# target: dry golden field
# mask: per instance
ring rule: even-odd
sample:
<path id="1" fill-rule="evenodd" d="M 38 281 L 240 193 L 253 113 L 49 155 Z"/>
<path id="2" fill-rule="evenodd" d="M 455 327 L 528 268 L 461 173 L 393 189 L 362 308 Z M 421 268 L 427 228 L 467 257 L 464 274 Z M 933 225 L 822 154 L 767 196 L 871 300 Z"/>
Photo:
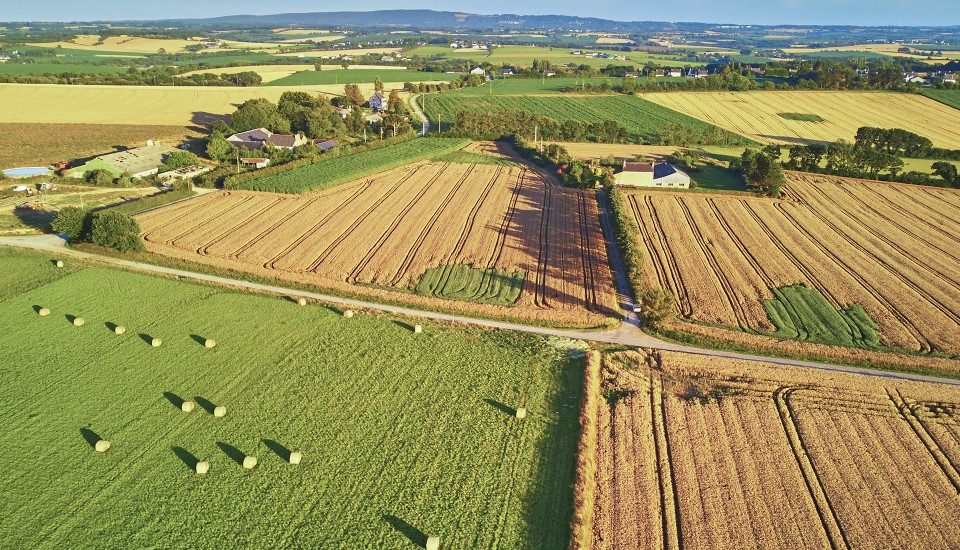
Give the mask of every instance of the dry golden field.
<path id="1" fill-rule="evenodd" d="M 319 50 L 299 52 L 290 52 L 277 54 L 282 57 L 329 58 L 337 57 L 341 55 L 358 56 L 369 54 L 392 54 L 401 50 L 395 47 L 373 47 L 369 48 L 363 48 L 336 50 Z"/>
<path id="2" fill-rule="evenodd" d="M 890 380 L 842 373 L 820 373 L 812 383 L 809 371 L 775 365 L 663 352 L 627 351 L 604 355 L 598 374 L 602 382 L 585 385 L 594 406 L 584 409 L 580 424 L 595 427 L 582 432 L 596 437 L 581 442 L 580 450 L 589 459 L 579 461 L 577 494 L 587 496 L 577 502 L 574 549 L 673 548 L 956 548 L 960 541 L 960 405 L 960 390 L 952 387 Z"/>
<path id="3" fill-rule="evenodd" d="M 775 299 L 773 290 L 800 284 L 822 294 L 821 308 L 783 300 L 783 317 L 802 317 L 811 322 L 786 337 L 832 344 L 823 309 L 841 325 L 839 339 L 870 347 L 870 321 L 865 321 L 859 307 L 873 320 L 880 344 L 922 352 L 960 353 L 960 191 L 788 172 L 787 196 L 783 200 L 725 195 L 631 191 L 627 196 L 643 237 L 645 285 L 669 290 L 676 298 L 678 311 L 683 319 L 746 330 L 772 332 L 777 328 L 772 324 L 762 301 Z"/>
<path id="4" fill-rule="evenodd" d="M 231 113 L 245 100 L 262 97 L 276 102 L 284 91 L 302 91 L 314 94 L 334 95 L 343 93 L 343 85 L 236 87 L 117 86 L 37 84 L 0 84 L 0 123 L 124 124 L 139 125 L 170 125 L 188 127 L 210 123 L 213 118 Z M 372 93 L 373 83 L 359 86 L 364 93 Z M 403 83 L 384 83 L 389 88 Z"/>
<path id="5" fill-rule="evenodd" d="M 762 142 L 792 143 L 796 142 L 845 140 L 852 141 L 858 128 L 865 126 L 888 128 L 901 128 L 930 138 L 938 148 L 960 149 L 960 111 L 917 94 L 864 92 L 780 91 L 758 91 L 754 92 L 691 92 L 642 94 L 642 98 Z M 824 122 L 808 122 L 785 119 L 777 114 L 786 112 L 814 114 L 823 118 Z"/>
<path id="6" fill-rule="evenodd" d="M 200 263 L 341 291 L 495 316 L 505 315 L 530 320 L 586 326 L 604 325 L 616 304 L 594 194 L 562 188 L 546 181 L 537 172 L 514 166 L 425 162 L 407 166 L 332 188 L 298 196 L 236 191 L 214 193 L 138 216 L 149 251 Z M 428 269 L 467 265 L 480 269 L 527 274 L 515 306 L 455 301 L 389 289 L 411 289 Z"/>
<path id="7" fill-rule="evenodd" d="M 163 49 L 170 53 L 182 52 L 190 45 L 199 44 L 200 40 L 190 40 L 166 38 L 149 38 L 123 35 L 106 37 L 102 39 L 97 35 L 79 35 L 74 40 L 48 43 L 34 43 L 29 45 L 45 47 L 60 47 L 93 51 L 116 52 L 138 54 L 154 54 Z"/>

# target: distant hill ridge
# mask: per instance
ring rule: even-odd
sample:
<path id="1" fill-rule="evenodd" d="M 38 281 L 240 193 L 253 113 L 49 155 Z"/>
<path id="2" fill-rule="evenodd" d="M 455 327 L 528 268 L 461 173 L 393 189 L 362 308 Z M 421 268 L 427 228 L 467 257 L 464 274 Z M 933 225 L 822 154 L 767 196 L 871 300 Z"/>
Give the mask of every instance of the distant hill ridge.
<path id="1" fill-rule="evenodd" d="M 646 31 L 678 29 L 680 25 L 664 22 L 629 22 L 561 15 L 523 15 L 511 14 L 483 15 L 455 12 L 428 10 L 378 10 L 363 12 L 323 12 L 287 13 L 268 15 L 237 15 L 191 20 L 199 23 L 249 26 L 370 27 L 389 27 L 413 29 L 525 29 L 529 30 L 546 29 L 570 30 L 585 29 L 610 32 L 625 31 Z M 713 25 L 698 23 L 682 23 L 682 29 L 708 28 Z"/>

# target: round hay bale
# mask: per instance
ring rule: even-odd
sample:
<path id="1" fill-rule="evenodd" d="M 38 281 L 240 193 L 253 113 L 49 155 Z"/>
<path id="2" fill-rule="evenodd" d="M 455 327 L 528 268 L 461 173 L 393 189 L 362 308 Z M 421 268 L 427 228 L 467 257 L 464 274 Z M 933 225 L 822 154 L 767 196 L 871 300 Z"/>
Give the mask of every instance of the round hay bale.
<path id="1" fill-rule="evenodd" d="M 162 344 L 162 340 L 158 338 L 151 338 L 151 339 L 150 343 L 152 347 L 160 347 Z"/>
<path id="2" fill-rule="evenodd" d="M 49 309 L 47 308 L 40 308 L 38 311 L 38 315 L 41 316 L 47 316 L 51 313 Z"/>
<path id="3" fill-rule="evenodd" d="M 81 317 L 74 317 L 72 321 L 72 324 L 76 326 L 82 326 L 85 322 L 85 320 Z"/>
<path id="4" fill-rule="evenodd" d="M 124 326 L 120 325 L 115 325 L 114 330 L 115 334 L 121 335 L 125 333 L 126 330 Z"/>
<path id="5" fill-rule="evenodd" d="M 415 334 L 419 334 L 423 332 L 423 326 L 420 324 L 416 324 L 414 327 L 414 332 Z"/>
<path id="6" fill-rule="evenodd" d="M 426 550 L 439 550 L 440 540 L 438 536 L 434 535 L 427 536 L 425 547 Z"/>
<path id="7" fill-rule="evenodd" d="M 184 401 L 181 405 L 180 407 L 183 412 L 187 412 L 188 413 L 193 411 L 196 407 L 196 405 L 194 401 Z"/>
<path id="8" fill-rule="evenodd" d="M 101 453 L 105 452 L 110 449 L 111 445 L 109 441 L 104 439 L 100 439 L 95 443 L 94 447 L 96 451 Z"/>
<path id="9" fill-rule="evenodd" d="M 64 267 L 64 261 L 62 260 L 56 260 L 55 264 L 56 266 L 56 267 L 60 268 Z"/>
<path id="10" fill-rule="evenodd" d="M 302 453 L 298 451 L 291 451 L 288 458 L 289 463 L 295 465 L 300 464 L 302 460 Z"/>
<path id="11" fill-rule="evenodd" d="M 252 456 L 245 456 L 242 462 L 242 467 L 249 470 L 254 468 L 257 466 L 258 462 L 257 458 Z"/>
<path id="12" fill-rule="evenodd" d="M 216 345 L 216 341 L 212 339 L 205 339 L 204 344 L 205 348 L 214 348 Z"/>
<path id="13" fill-rule="evenodd" d="M 195 470 L 197 474 L 205 474 L 209 472 L 210 467 L 210 463 L 206 461 L 198 461 L 195 466 Z"/>
<path id="14" fill-rule="evenodd" d="M 527 417 L 527 409 L 522 407 L 516 409 L 515 415 L 517 419 L 523 419 Z"/>
<path id="15" fill-rule="evenodd" d="M 300 297 L 296 299 L 296 303 L 301 306 L 305 306 L 307 304 L 307 300 L 305 298 L 301 297 Z"/>
<path id="16" fill-rule="evenodd" d="M 223 417 L 227 414 L 227 410 L 225 406 L 219 405 L 214 408 L 214 409 L 213 413 L 215 417 Z"/>
<path id="17" fill-rule="evenodd" d="M 351 318 L 354 316 L 354 312 L 355 311 L 347 309 L 349 310 L 344 310 L 343 315 L 346 318 Z"/>

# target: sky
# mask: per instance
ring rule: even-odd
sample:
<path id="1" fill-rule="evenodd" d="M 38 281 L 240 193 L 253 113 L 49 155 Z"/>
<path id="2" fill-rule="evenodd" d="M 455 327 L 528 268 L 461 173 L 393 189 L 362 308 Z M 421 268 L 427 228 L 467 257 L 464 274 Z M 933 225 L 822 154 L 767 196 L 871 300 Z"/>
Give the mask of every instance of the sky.
<path id="1" fill-rule="evenodd" d="M 0 21 L 72 21 L 209 17 L 225 15 L 349 10 L 404 9 L 424 8 L 475 13 L 559 14 L 596 17 L 618 20 L 691 21 L 717 23 L 761 24 L 937 25 L 960 25 L 960 0 L 669 0 L 549 0 L 487 0 L 482 3 L 459 0 L 353 0 L 347 4 L 305 0 L 273 0 L 265 2 L 238 2 L 234 0 L 167 0 L 152 2 L 137 0 L 3 0 L 0 4 Z"/>

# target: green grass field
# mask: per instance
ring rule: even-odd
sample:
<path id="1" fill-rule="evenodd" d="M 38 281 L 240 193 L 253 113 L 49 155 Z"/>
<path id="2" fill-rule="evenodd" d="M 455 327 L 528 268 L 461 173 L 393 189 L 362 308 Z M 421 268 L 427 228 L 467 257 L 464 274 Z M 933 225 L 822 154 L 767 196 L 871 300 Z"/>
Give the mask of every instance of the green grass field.
<path id="1" fill-rule="evenodd" d="M 490 96 L 463 94 L 457 92 L 425 95 L 420 99 L 421 105 L 435 127 L 440 120 L 446 129 L 455 119 L 455 114 L 461 110 L 500 111 L 521 111 L 551 118 L 560 123 L 570 120 L 589 122 L 612 120 L 623 126 L 634 140 L 655 141 L 665 124 L 678 124 L 704 132 L 715 126 L 634 96 L 621 95 L 577 96 L 560 95 L 554 96 L 540 96 L 508 95 Z M 744 139 L 730 133 L 730 139 L 740 141 Z"/>
<path id="2" fill-rule="evenodd" d="M 316 71 L 306 66 L 304 71 L 267 83 L 266 85 L 277 86 L 351 84 L 373 83 L 378 76 L 384 82 L 409 82 L 446 81 L 458 79 L 460 75 L 440 72 L 428 72 L 400 69 L 325 69 L 321 71 Z"/>
<path id="3" fill-rule="evenodd" d="M 853 304 L 841 310 L 834 308 L 819 291 L 810 289 L 801 284 L 772 289 L 775 299 L 764 301 L 763 305 L 771 321 L 778 328 L 776 335 L 780 337 L 833 345 L 864 347 L 874 347 L 879 346 L 878 327 L 865 310 L 858 304 Z"/>
<path id="4" fill-rule="evenodd" d="M 497 269 L 480 269 L 465 265 L 451 265 L 427 270 L 415 286 L 415 290 L 418 294 L 443 298 L 463 300 L 506 306 L 513 305 L 519 297 L 526 275 L 523 271 L 510 273 Z"/>
<path id="5" fill-rule="evenodd" d="M 376 149 L 328 159 L 300 168 L 255 179 L 237 186 L 241 189 L 287 193 L 298 193 L 327 188 L 372 174 L 392 169 L 402 165 L 438 156 L 459 150 L 469 143 L 469 140 L 454 138 L 426 138 L 410 140 Z"/>
<path id="6" fill-rule="evenodd" d="M 923 95 L 947 105 L 955 108 L 960 109 L 960 90 L 936 90 L 932 89 L 923 91 Z"/>
<path id="7" fill-rule="evenodd" d="M 330 309 L 106 268 L 54 267 L 46 256 L 0 248 L 0 274 L 0 408 L 6 425 L 1 435 L 5 473 L 0 482 L 0 539 L 11 548 L 164 547 L 263 547 L 410 548 L 423 544 L 424 534 L 439 534 L 444 548 L 563 548 L 568 543 L 582 360 L 542 338 L 427 323 L 423 335 L 388 317 L 360 314 L 349 320 Z M 236 463 L 242 453 L 258 457 L 259 465 L 250 472 Z M 96 453 L 89 442 L 98 436 L 113 442 L 108 453 Z M 211 472 L 200 477 L 191 468 L 197 458 L 210 462 Z M 180 412 L 179 399 L 193 399 L 200 405 L 191 413 Z M 206 410 L 213 404 L 227 406 L 227 416 L 217 419 Z M 302 465 L 285 463 L 289 449 L 303 452 Z M 530 411 L 522 422 L 509 414 L 521 403 Z M 140 335 L 163 338 L 163 346 L 152 349 Z M 72 326 L 64 315 L 83 315 L 84 326 Z M 126 334 L 114 335 L 107 323 L 126 325 Z M 197 339 L 216 338 L 218 346 L 207 350 Z M 33 308 L 42 304 L 53 313 L 39 317 Z"/>
<path id="8" fill-rule="evenodd" d="M 749 189 L 740 175 L 734 171 L 711 164 L 700 164 L 699 171 L 691 171 L 687 173 L 697 185 L 697 188 L 705 190 L 748 191 Z"/>

